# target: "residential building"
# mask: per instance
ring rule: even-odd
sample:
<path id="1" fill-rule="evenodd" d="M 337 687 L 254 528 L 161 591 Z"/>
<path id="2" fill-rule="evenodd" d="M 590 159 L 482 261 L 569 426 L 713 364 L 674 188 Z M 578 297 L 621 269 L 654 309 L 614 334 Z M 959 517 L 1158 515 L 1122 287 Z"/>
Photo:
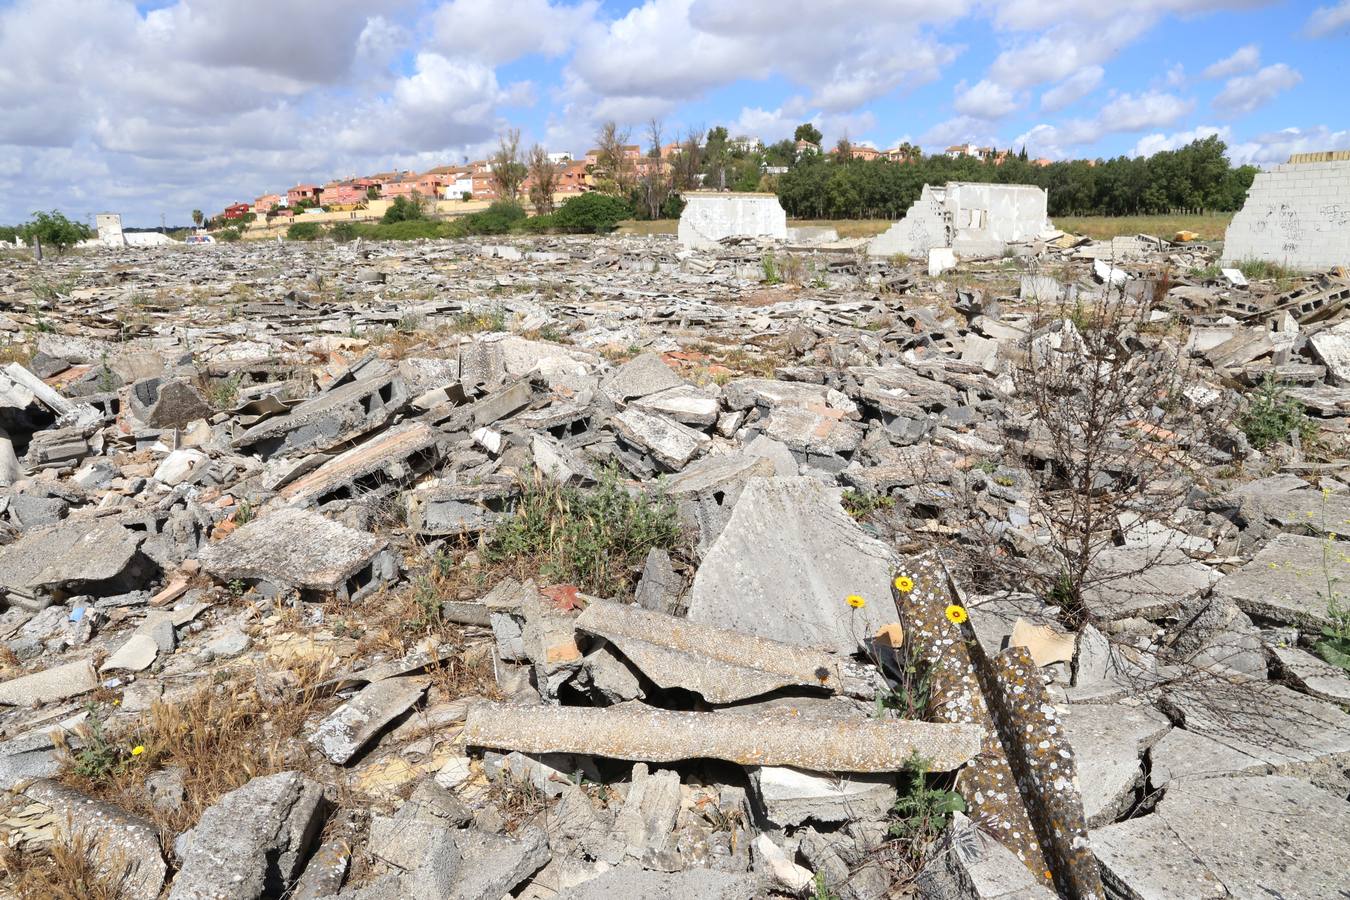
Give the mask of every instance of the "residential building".
<path id="1" fill-rule="evenodd" d="M 883 154 L 874 147 L 866 144 L 852 144 L 850 150 L 852 159 L 867 161 L 874 160 L 878 158 Z"/>
<path id="2" fill-rule="evenodd" d="M 272 211 L 278 207 L 284 205 L 284 201 L 280 194 L 266 194 L 258 197 L 255 201 L 253 207 L 253 211 L 260 215 L 264 215 Z"/>
<path id="3" fill-rule="evenodd" d="M 954 159 L 962 157 L 970 157 L 1000 165 L 1005 161 L 1008 155 L 1008 151 L 990 147 L 981 147 L 969 143 L 962 145 L 949 146 L 945 152 L 947 156 Z"/>
<path id="4" fill-rule="evenodd" d="M 758 137 L 738 136 L 728 141 L 727 146 L 733 151 L 747 154 L 761 151 L 763 147 L 762 141 Z"/>
<path id="5" fill-rule="evenodd" d="M 798 156 L 808 153 L 820 153 L 821 149 L 819 144 L 802 139 L 798 139 L 795 143 L 795 150 Z"/>
<path id="6" fill-rule="evenodd" d="M 239 202 L 227 206 L 222 214 L 223 219 L 231 220 L 243 218 L 247 214 L 252 211 L 250 203 L 244 202 Z"/>
<path id="7" fill-rule="evenodd" d="M 563 168 L 559 173 L 557 193 L 566 194 L 579 194 L 590 190 L 592 183 L 587 164 L 583 161 L 575 161 Z"/>
<path id="8" fill-rule="evenodd" d="M 318 204 L 322 191 L 321 187 L 311 184 L 299 184 L 287 190 L 288 206 L 294 206 L 304 201 L 311 201 Z"/>
<path id="9" fill-rule="evenodd" d="M 443 199 L 458 200 L 463 198 L 467 194 L 471 196 L 473 191 L 473 177 L 471 171 L 465 166 L 457 167 L 442 167 L 447 170 L 441 173 L 446 180 L 441 189 L 440 195 Z"/>
<path id="10" fill-rule="evenodd" d="M 425 198 L 434 199 L 440 197 L 443 186 L 450 180 L 450 176 L 428 172 L 421 175 L 408 174 L 398 179 L 384 184 L 381 190 L 382 199 L 392 200 L 401 196 L 410 197 L 414 192 Z"/>
<path id="11" fill-rule="evenodd" d="M 473 200 L 498 200 L 497 184 L 489 169 L 488 171 L 474 171 L 470 173 L 472 187 L 471 194 Z"/>
<path id="12" fill-rule="evenodd" d="M 639 145 L 624 145 L 622 148 L 622 154 L 625 159 L 635 162 L 644 156 L 642 149 Z M 597 148 L 587 151 L 584 161 L 587 165 L 594 166 L 598 164 L 601 150 Z"/>

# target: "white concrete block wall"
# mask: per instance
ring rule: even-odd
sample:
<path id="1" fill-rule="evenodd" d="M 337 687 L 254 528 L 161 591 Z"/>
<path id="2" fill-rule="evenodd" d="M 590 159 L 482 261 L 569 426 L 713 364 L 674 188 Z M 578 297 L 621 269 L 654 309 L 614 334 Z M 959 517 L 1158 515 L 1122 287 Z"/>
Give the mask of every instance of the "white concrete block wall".
<path id="1" fill-rule="evenodd" d="M 1223 263 L 1233 264 L 1250 259 L 1264 260 L 1302 271 L 1324 270 L 1338 265 L 1350 265 L 1350 160 L 1317 163 L 1285 164 L 1257 174 L 1242 210 L 1236 214 L 1225 235 Z"/>
<path id="2" fill-rule="evenodd" d="M 1046 192 L 1037 186 L 950 182 L 940 189 L 925 185 L 921 196 L 901 220 L 868 244 L 871 255 L 892 255 L 898 253 L 917 256 L 937 247 L 950 247 L 963 255 L 990 255 L 1000 253 L 1006 243 L 1033 239 L 1048 227 Z"/>
<path id="3" fill-rule="evenodd" d="M 685 194 L 686 205 L 679 222 L 677 233 L 680 242 L 686 247 L 693 249 L 715 246 L 721 239 L 732 236 L 745 237 L 764 237 L 786 241 L 787 234 L 786 215 L 776 196 L 771 194 L 723 193 L 694 193 Z"/>

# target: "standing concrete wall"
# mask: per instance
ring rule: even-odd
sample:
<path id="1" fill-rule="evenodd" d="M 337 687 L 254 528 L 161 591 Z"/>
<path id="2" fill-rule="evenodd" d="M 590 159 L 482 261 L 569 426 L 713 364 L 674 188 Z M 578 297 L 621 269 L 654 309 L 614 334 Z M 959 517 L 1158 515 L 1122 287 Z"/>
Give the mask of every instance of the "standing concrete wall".
<path id="1" fill-rule="evenodd" d="M 112 213 L 98 213 L 95 217 L 97 232 L 97 240 L 100 245 L 111 247 L 125 247 L 127 243 L 123 232 L 120 214 Z"/>
<path id="2" fill-rule="evenodd" d="M 951 182 L 942 187 L 925 185 L 921 196 L 901 220 L 869 243 L 869 253 L 876 255 L 904 254 L 919 257 L 936 248 L 949 248 L 963 256 L 998 255 L 1008 243 L 1032 240 L 1051 227 L 1047 217 L 1048 199 L 1046 192 L 1038 186 Z"/>
<path id="3" fill-rule="evenodd" d="M 762 237 L 785 241 L 787 236 L 786 214 L 775 195 L 762 193 L 706 193 L 694 192 L 683 195 L 686 203 L 678 225 L 678 238 L 685 247 L 695 249 L 712 247 L 725 237 Z"/>
<path id="4" fill-rule="evenodd" d="M 1225 235 L 1223 263 L 1234 264 L 1247 260 L 1263 260 L 1301 271 L 1320 271 L 1339 265 L 1350 265 L 1350 158 L 1315 162 L 1292 161 L 1256 175 L 1243 207 L 1234 217 Z"/>

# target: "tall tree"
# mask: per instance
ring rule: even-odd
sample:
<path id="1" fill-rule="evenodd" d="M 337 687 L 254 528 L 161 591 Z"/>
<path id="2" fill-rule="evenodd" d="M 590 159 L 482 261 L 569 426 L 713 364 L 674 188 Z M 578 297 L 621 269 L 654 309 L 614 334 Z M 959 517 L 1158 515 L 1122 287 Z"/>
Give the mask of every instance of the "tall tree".
<path id="1" fill-rule="evenodd" d="M 648 142 L 647 160 L 638 184 L 641 202 L 649 218 L 658 219 L 671 191 L 666 165 L 661 156 L 662 124 L 655 117 L 648 122 L 647 136 Z"/>
<path id="2" fill-rule="evenodd" d="M 853 158 L 853 153 L 852 144 L 846 133 L 837 141 L 834 151 L 835 161 L 841 163 L 850 162 Z"/>
<path id="3" fill-rule="evenodd" d="M 194 209 L 191 213 L 191 217 L 196 227 L 200 228 L 204 219 L 204 213 L 199 209 Z"/>
<path id="4" fill-rule="evenodd" d="M 527 176 L 526 166 L 521 162 L 519 147 L 520 129 L 508 129 L 499 139 L 498 148 L 489 159 L 490 169 L 500 199 L 518 200 L 520 186 Z"/>
<path id="5" fill-rule="evenodd" d="M 702 168 L 703 133 L 690 128 L 671 161 L 671 179 L 672 189 L 677 191 L 693 190 L 699 186 L 699 178 Z"/>
<path id="6" fill-rule="evenodd" d="M 718 190 L 726 190 L 726 170 L 728 159 L 728 130 L 722 126 L 716 126 L 708 130 L 704 150 L 705 173 Z"/>
<path id="7" fill-rule="evenodd" d="M 635 166 L 627 151 L 630 138 L 630 130 L 620 129 L 616 122 L 611 120 L 603 123 L 597 138 L 597 161 L 594 167 L 597 185 L 602 192 L 619 195 L 627 201 L 635 184 Z"/>
<path id="8" fill-rule="evenodd" d="M 814 124 L 808 122 L 800 125 L 795 129 L 794 136 L 794 141 L 800 141 L 804 140 L 819 146 L 823 139 L 823 135 L 820 131 Z"/>
<path id="9" fill-rule="evenodd" d="M 529 191 L 529 200 L 537 215 L 548 215 L 554 210 L 554 195 L 557 189 L 561 166 L 550 159 L 544 146 L 536 144 L 531 148 L 528 165 Z"/>

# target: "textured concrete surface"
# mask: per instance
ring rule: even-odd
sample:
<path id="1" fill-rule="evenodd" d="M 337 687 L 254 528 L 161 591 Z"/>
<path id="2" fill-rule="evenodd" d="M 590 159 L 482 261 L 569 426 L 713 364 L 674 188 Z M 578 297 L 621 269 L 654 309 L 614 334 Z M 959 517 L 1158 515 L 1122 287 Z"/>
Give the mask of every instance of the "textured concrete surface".
<path id="1" fill-rule="evenodd" d="M 949 771 L 970 759 L 979 751 L 980 729 L 974 726 L 882 719 L 789 720 L 782 717 L 728 712 L 707 713 L 675 712 L 639 707 L 518 707 L 485 702 L 470 709 L 463 735 L 466 745 L 535 753 L 575 753 L 652 762 L 670 762 L 687 759 L 714 758 L 745 765 L 791 766 L 825 772 L 890 772 L 900 769 L 915 755 L 930 761 L 933 771 Z"/>
<path id="2" fill-rule="evenodd" d="M 1225 234 L 1222 262 L 1234 264 L 1247 260 L 1264 260 L 1301 271 L 1316 271 L 1350 263 L 1350 161 L 1283 164 L 1257 173 L 1242 209 L 1234 216 Z"/>
<path id="3" fill-rule="evenodd" d="M 679 241 L 685 248 L 700 249 L 714 246 L 721 240 L 728 237 L 757 237 L 786 240 L 787 236 L 786 215 L 775 194 L 687 192 L 684 196 L 686 205 L 680 217 L 677 233 Z"/>

